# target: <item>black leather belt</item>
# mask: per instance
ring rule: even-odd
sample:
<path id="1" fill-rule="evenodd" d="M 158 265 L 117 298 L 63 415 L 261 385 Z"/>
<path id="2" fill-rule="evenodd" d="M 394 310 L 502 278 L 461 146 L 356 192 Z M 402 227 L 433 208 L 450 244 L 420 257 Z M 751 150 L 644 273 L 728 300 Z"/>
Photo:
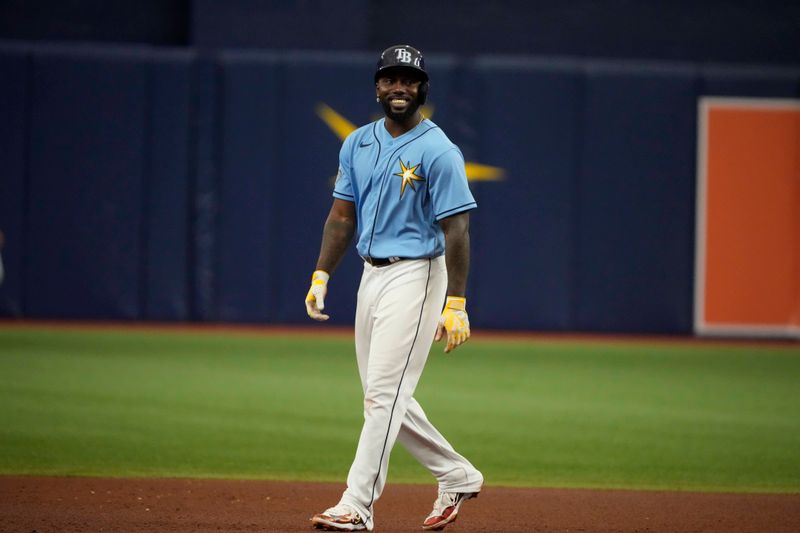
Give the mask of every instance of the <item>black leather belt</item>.
<path id="1" fill-rule="evenodd" d="M 405 258 L 398 257 L 382 258 L 362 257 L 367 263 L 374 267 L 381 267 L 389 265 L 395 263 L 404 259 Z"/>

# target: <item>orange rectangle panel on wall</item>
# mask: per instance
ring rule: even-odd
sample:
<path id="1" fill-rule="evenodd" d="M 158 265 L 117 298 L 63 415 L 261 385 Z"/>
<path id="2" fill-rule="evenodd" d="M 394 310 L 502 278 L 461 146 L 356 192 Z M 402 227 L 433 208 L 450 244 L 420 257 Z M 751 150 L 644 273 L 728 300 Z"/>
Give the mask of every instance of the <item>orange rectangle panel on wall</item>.
<path id="1" fill-rule="evenodd" d="M 695 332 L 725 335 L 800 337 L 800 101 L 771 99 L 702 98 L 699 104 L 696 260 L 695 297 Z"/>

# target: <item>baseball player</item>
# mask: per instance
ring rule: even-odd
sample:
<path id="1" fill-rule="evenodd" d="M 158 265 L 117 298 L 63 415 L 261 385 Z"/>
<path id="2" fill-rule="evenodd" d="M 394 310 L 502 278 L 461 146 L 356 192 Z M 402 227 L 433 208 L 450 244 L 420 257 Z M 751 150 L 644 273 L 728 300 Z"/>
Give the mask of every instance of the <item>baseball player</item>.
<path id="1" fill-rule="evenodd" d="M 364 424 L 341 502 L 310 519 L 315 528 L 337 531 L 373 530 L 375 502 L 383 492 L 391 450 L 397 440 L 438 479 L 438 495 L 431 513 L 423 522 L 423 529 L 439 530 L 455 520 L 463 502 L 478 495 L 484 476 L 448 442 L 431 423 L 413 396 L 433 341 L 447 336 L 446 352 L 450 352 L 471 337 L 464 294 L 469 264 L 469 211 L 478 207 L 468 187 L 462 154 L 437 125 L 423 116 L 419 109 L 427 97 L 429 83 L 422 53 L 409 45 L 395 45 L 382 52 L 374 78 L 377 102 L 381 104 L 385 117 L 356 130 L 343 142 L 331 209 L 324 226 L 320 254 L 306 300 L 307 313 L 315 320 L 328 320 L 324 311 L 328 280 L 355 234 L 358 252 L 364 261 L 355 317 L 355 341 L 358 366 L 364 393 Z"/>

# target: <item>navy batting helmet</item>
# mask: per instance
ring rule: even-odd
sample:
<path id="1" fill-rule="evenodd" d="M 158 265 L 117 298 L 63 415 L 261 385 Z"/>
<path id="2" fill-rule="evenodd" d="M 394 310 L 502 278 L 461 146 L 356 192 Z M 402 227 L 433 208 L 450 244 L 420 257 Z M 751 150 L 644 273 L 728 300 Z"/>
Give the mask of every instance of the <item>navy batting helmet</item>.
<path id="1" fill-rule="evenodd" d="M 421 78 L 422 82 L 419 89 L 419 104 L 424 106 L 429 88 L 429 78 L 425 68 L 425 63 L 424 58 L 421 52 L 415 48 L 409 45 L 394 45 L 384 50 L 381 54 L 377 64 L 374 80 L 377 84 L 378 80 L 387 70 L 397 68 L 407 68 L 416 72 Z"/>

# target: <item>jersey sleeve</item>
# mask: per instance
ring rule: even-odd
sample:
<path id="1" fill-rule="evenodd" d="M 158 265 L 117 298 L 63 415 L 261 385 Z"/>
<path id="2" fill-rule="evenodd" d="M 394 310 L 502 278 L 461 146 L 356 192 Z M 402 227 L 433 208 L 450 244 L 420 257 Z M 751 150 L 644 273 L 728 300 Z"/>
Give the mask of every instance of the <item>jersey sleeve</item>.
<path id="1" fill-rule="evenodd" d="M 353 202 L 355 198 L 352 186 L 351 178 L 352 174 L 351 157 L 352 136 L 348 136 L 345 140 L 340 150 L 339 159 L 339 165 L 336 177 L 333 194 L 333 197 Z"/>
<path id="2" fill-rule="evenodd" d="M 435 220 L 437 221 L 455 214 L 473 209 L 478 207 L 469 188 L 465 171 L 465 163 L 462 155 L 458 147 L 453 147 L 440 155 L 431 165 L 429 187 Z"/>

